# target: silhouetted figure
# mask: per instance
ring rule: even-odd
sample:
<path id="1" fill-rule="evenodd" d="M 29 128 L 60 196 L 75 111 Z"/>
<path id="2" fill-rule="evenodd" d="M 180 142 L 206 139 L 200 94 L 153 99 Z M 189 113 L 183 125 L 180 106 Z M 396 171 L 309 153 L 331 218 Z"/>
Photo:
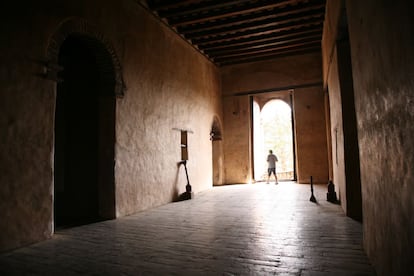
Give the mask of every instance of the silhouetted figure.
<path id="1" fill-rule="evenodd" d="M 276 171 L 276 162 L 278 162 L 278 158 L 274 155 L 272 150 L 269 150 L 269 153 L 267 157 L 268 167 L 268 172 L 267 183 L 269 183 L 269 180 L 272 173 L 274 174 L 275 180 L 275 184 L 278 184 L 278 181 Z"/>

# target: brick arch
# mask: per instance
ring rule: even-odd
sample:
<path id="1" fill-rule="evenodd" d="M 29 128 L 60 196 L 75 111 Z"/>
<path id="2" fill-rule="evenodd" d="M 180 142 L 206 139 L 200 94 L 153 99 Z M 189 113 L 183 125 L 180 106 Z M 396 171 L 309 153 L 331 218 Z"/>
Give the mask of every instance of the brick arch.
<path id="1" fill-rule="evenodd" d="M 102 78 L 102 87 L 108 89 L 109 86 L 112 91 L 105 91 L 102 93 L 113 95 L 117 97 L 122 98 L 126 89 L 122 74 L 122 68 L 118 58 L 114 49 L 110 42 L 98 31 L 84 19 L 76 18 L 71 18 L 61 23 L 55 32 L 50 38 L 46 54 L 48 62 L 53 65 L 57 65 L 60 48 L 64 41 L 70 36 L 75 36 L 85 42 L 95 55 Z"/>

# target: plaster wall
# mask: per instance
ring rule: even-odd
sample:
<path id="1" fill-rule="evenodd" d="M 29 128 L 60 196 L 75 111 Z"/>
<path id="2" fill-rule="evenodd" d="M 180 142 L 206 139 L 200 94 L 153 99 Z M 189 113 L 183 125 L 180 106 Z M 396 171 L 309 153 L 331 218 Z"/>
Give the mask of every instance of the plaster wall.
<path id="1" fill-rule="evenodd" d="M 223 142 L 224 164 L 224 183 L 228 184 L 243 183 L 247 183 L 252 180 L 251 165 L 251 155 L 250 146 L 251 148 L 250 132 L 251 128 L 250 123 L 251 118 L 250 101 L 248 96 L 239 96 L 237 97 L 224 97 L 223 102 L 224 138 Z"/>
<path id="2" fill-rule="evenodd" d="M 195 192 L 212 187 L 212 143 L 210 139 L 210 132 L 215 115 L 221 119 L 220 84 L 217 68 L 208 61 L 174 33 L 149 16 L 141 9 L 135 9 L 126 22 L 138 20 L 134 25 L 136 30 L 131 34 L 125 34 L 124 41 L 125 45 L 124 64 L 125 78 L 129 88 L 126 97 L 118 103 L 117 146 L 117 160 L 116 171 L 118 216 L 128 214 L 169 202 L 177 195 L 185 191 L 185 175 L 183 167 L 176 167 L 181 155 L 180 140 L 180 132 L 172 129 L 176 128 L 190 130 L 188 134 L 188 169 L 190 182 Z"/>
<path id="3" fill-rule="evenodd" d="M 330 128 L 332 143 L 332 158 L 333 182 L 344 212 L 346 213 L 347 207 L 346 186 L 345 163 L 343 122 L 342 102 L 338 66 L 337 54 L 336 47 L 334 47 L 334 51 L 332 59 L 330 63 L 328 79 L 328 87 L 330 110 L 330 119 L 331 123 Z"/>
<path id="4" fill-rule="evenodd" d="M 213 185 L 217 186 L 219 185 L 223 185 L 224 170 L 223 163 L 223 143 L 220 139 L 216 141 L 212 141 L 212 152 L 213 158 L 212 162 L 213 170 Z"/>
<path id="5" fill-rule="evenodd" d="M 345 5 L 344 0 L 327 0 L 326 3 L 325 14 L 325 18 L 323 28 L 323 33 L 321 47 L 322 45 L 322 57 L 323 77 L 323 81 L 325 85 L 327 84 L 330 67 L 332 60 L 335 56 L 334 52 L 340 24 L 341 14 L 343 11 Z"/>
<path id="6" fill-rule="evenodd" d="M 345 166 L 343 162 L 339 162 L 344 159 L 343 139 L 344 141 L 343 133 L 342 110 L 340 91 L 340 87 L 338 71 L 338 65 L 336 45 L 340 22 L 341 15 L 345 5 L 343 0 L 330 0 L 326 2 L 322 41 L 322 51 L 323 82 L 326 93 L 326 97 L 327 113 L 329 125 L 327 125 L 327 133 L 329 153 L 330 158 L 329 167 L 330 180 L 336 185 L 335 189 L 342 204 L 344 211 L 346 210 L 346 196 Z"/>
<path id="7" fill-rule="evenodd" d="M 322 82 L 321 63 L 321 55 L 318 53 L 311 53 L 295 56 L 289 56 L 276 59 L 237 65 L 225 66 L 221 68 L 222 84 L 223 96 L 232 96 L 238 93 L 259 91 L 268 89 L 269 90 L 285 87 L 290 87 L 298 85 L 313 84 L 319 84 Z"/>
<path id="8" fill-rule="evenodd" d="M 189 147 L 188 171 L 191 184 L 195 193 L 212 187 L 212 143 L 209 136 L 214 117 L 221 118 L 220 78 L 217 68 L 135 2 L 130 0 L 116 1 L 62 1 L 58 4 L 47 0 L 20 5 L 9 3 L 2 5 L 7 14 L 2 14 L 0 49 L 0 79 L 2 100 L 0 104 L 0 142 L 1 146 L 0 163 L 0 211 L 2 215 L 0 226 L 0 251 L 15 248 L 48 238 L 53 234 L 53 172 L 54 118 L 56 83 L 41 77 L 50 39 L 59 29 L 60 24 L 68 20 L 83 20 L 92 26 L 111 45 L 120 61 L 127 90 L 123 99 L 117 99 L 116 108 L 115 182 L 116 202 L 116 216 L 123 216 L 172 201 L 185 190 L 186 181 L 183 167 L 176 164 L 181 160 L 180 143 L 180 132 L 172 128 L 192 130 L 188 135 Z"/>
<path id="9" fill-rule="evenodd" d="M 346 12 L 343 4 L 339 1 L 328 1 L 326 18 L 324 28 L 323 46 L 324 73 L 326 73 L 326 81 L 325 86 L 328 92 L 330 107 L 331 133 L 327 136 L 330 136 L 332 147 L 332 170 L 333 174 L 332 179 L 339 196 L 343 210 L 349 216 L 357 220 L 362 220 L 362 215 L 360 177 L 359 164 L 359 151 L 357 139 L 356 118 L 355 112 L 354 95 L 350 52 L 349 45 L 346 17 Z"/>
<path id="10" fill-rule="evenodd" d="M 311 175 L 314 183 L 322 183 L 326 184 L 328 181 L 328 158 L 326 138 L 326 134 L 324 94 L 322 86 L 319 87 L 303 89 L 296 89 L 293 94 L 294 98 L 294 111 L 296 146 L 297 183 L 310 183 L 310 177 Z"/>
<path id="11" fill-rule="evenodd" d="M 314 113 L 307 113 L 317 116 L 308 118 L 295 114 L 295 123 L 300 126 L 295 130 L 302 135 L 306 135 L 306 130 L 299 129 L 310 122 L 317 127 L 314 131 L 321 131 L 325 137 L 317 141 L 315 140 L 311 143 L 301 143 L 300 149 L 296 151 L 297 160 L 300 160 L 303 175 L 318 175 L 317 180 L 327 184 L 327 177 L 328 169 L 327 164 L 326 139 L 323 98 L 319 98 L 319 94 L 314 92 L 316 86 L 321 91 L 322 76 L 321 67 L 321 57 L 317 52 L 303 55 L 285 57 L 277 59 L 239 65 L 226 66 L 221 69 L 223 101 L 223 121 L 225 137 L 224 154 L 224 165 L 226 169 L 225 178 L 225 183 L 244 183 L 250 180 L 252 176 L 251 145 L 251 118 L 250 95 L 258 95 L 262 93 L 273 93 L 277 91 L 283 91 L 303 86 L 301 89 L 296 89 L 299 94 L 295 99 L 294 106 L 308 106 L 307 101 L 311 101 L 313 106 L 317 101 L 321 101 Z M 319 172 L 311 172 L 307 169 L 313 170 L 314 156 L 318 156 L 321 151 L 326 153 L 320 161 Z M 308 91 L 312 96 L 306 97 Z M 318 94 L 316 99 L 311 98 Z"/>
<path id="12" fill-rule="evenodd" d="M 408 275 L 412 270 L 412 262 L 414 255 L 414 199 L 414 140 L 412 134 L 414 130 L 414 90 L 414 36 L 414 19 L 412 15 L 412 1 L 347 1 L 346 6 L 348 14 L 355 96 L 360 156 L 362 193 L 363 199 L 364 245 L 369 257 L 374 265 L 378 275 Z"/>

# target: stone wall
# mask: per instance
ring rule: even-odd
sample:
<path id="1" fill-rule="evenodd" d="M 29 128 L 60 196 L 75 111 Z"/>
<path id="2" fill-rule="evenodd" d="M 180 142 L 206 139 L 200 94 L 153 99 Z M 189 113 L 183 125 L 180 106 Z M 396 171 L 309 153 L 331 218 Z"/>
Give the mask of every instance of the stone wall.
<path id="1" fill-rule="evenodd" d="M 83 1 L 79 0 L 56 3 L 52 0 L 33 3 L 27 1 L 20 5 L 8 3 L 3 5 L 7 12 L 1 25 L 0 60 L 0 77 L 2 102 L 0 100 L 0 142 L 2 150 L 0 156 L 0 211 L 2 215 L 0 226 L 0 250 L 6 250 L 42 240 L 51 236 L 53 232 L 53 175 L 54 119 L 56 83 L 43 77 L 48 60 L 47 56 L 54 36 L 67 21 L 86 22 L 85 34 L 104 39 L 103 43 L 111 46 L 119 60 L 126 89 L 124 98 L 117 98 L 116 108 L 115 183 L 116 205 L 116 216 L 123 216 L 172 201 L 185 190 L 186 179 L 183 167 L 176 164 L 181 160 L 180 132 L 172 128 L 192 130 L 188 135 L 189 147 L 188 171 L 191 184 L 195 193 L 212 187 L 212 143 L 210 139 L 210 131 L 215 117 L 221 118 L 220 76 L 216 67 L 134 1 Z M 87 33 L 93 29 L 95 33 Z"/>
<path id="2" fill-rule="evenodd" d="M 330 128 L 330 134 L 332 149 L 332 160 L 331 169 L 333 174 L 331 179 L 336 186 L 336 190 L 339 195 L 342 207 L 346 214 L 354 219 L 361 220 L 362 215 L 360 177 L 359 162 L 359 151 L 357 139 L 356 121 L 354 97 L 350 51 L 345 9 L 342 1 L 331 1 L 327 3 L 327 10 L 322 43 L 323 47 L 323 57 L 325 84 L 326 89 L 329 100 L 330 119 L 331 123 Z"/>
<path id="3" fill-rule="evenodd" d="M 364 246 L 379 275 L 410 275 L 414 251 L 414 199 L 414 140 L 412 135 L 414 131 L 414 77 L 414 21 L 411 1 L 382 1 L 368 0 L 366 1 L 346 1 L 348 17 L 352 59 L 352 63 L 360 154 L 362 193 L 363 198 Z"/>
<path id="4" fill-rule="evenodd" d="M 224 138 L 223 142 L 224 162 L 224 183 L 228 184 L 243 183 L 247 183 L 252 180 L 251 159 L 251 152 L 250 148 L 251 144 L 250 137 L 250 120 L 251 116 L 250 103 L 248 96 L 236 97 L 229 97 L 225 96 L 223 99 L 223 120 Z"/>
<path id="5" fill-rule="evenodd" d="M 326 184 L 328 181 L 328 159 L 326 129 L 324 107 L 324 93 L 322 87 L 318 87 L 302 89 L 295 89 L 294 94 L 294 116 L 295 122 L 296 152 L 297 174 L 297 183 L 310 183 L 311 175 L 314 183 L 322 183 Z"/>
<path id="6" fill-rule="evenodd" d="M 327 183 L 328 179 L 326 132 L 322 87 L 321 57 L 317 52 L 303 55 L 286 57 L 277 59 L 239 65 L 226 66 L 221 69 L 223 101 L 224 134 L 226 138 L 224 147 L 225 163 L 226 172 L 225 173 L 226 183 L 246 183 L 252 179 L 251 110 L 250 95 L 279 91 L 294 90 L 294 105 L 299 107 L 295 112 L 296 133 L 302 135 L 298 138 L 300 143 L 296 153 L 298 167 L 297 172 L 300 177 L 299 182 L 309 183 L 309 178 L 312 174 L 318 182 Z M 314 127 L 311 132 L 305 128 L 309 123 Z M 306 106 L 312 106 L 312 112 L 307 112 Z M 302 136 L 313 135 L 311 139 Z M 323 159 L 315 160 L 316 156 Z M 303 110 L 305 115 L 301 116 Z M 306 139 L 309 139 L 307 144 Z"/>
<path id="7" fill-rule="evenodd" d="M 136 9 L 125 22 L 134 21 L 133 33 L 124 33 L 124 52 L 123 67 L 128 90 L 124 99 L 118 102 L 117 117 L 117 162 L 116 171 L 118 214 L 124 215 L 172 201 L 176 194 L 185 191 L 185 176 L 183 167 L 177 168 L 176 163 L 181 159 L 180 132 L 172 128 L 186 129 L 192 131 L 188 134 L 189 152 L 188 168 L 190 181 L 195 192 L 212 187 L 212 144 L 210 133 L 215 116 L 221 118 L 221 104 L 219 75 L 216 68 L 174 33 L 149 16 L 141 9 Z"/>
<path id="8" fill-rule="evenodd" d="M 345 213 L 347 209 L 346 184 L 345 169 L 343 121 L 342 100 L 338 64 L 338 57 L 336 45 L 337 37 L 339 29 L 341 13 L 343 12 L 343 1 L 328 1 L 326 7 L 326 11 L 322 42 L 322 53 L 324 78 L 324 82 L 327 92 L 328 97 L 330 114 L 330 124 L 329 128 L 332 148 L 332 177 L 331 179 L 335 185 L 336 191 L 342 207 Z"/>

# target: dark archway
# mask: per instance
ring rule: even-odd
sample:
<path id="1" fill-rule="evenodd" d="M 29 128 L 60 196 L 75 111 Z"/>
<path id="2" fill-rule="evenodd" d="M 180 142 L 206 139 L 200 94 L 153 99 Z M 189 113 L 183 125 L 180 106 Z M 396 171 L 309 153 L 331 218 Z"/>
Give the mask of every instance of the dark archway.
<path id="1" fill-rule="evenodd" d="M 54 215 L 55 227 L 64 227 L 89 223 L 100 220 L 114 218 L 115 214 L 114 154 L 115 134 L 115 75 L 110 54 L 99 40 L 86 35 L 70 34 L 61 44 L 58 57 L 58 63 L 63 69 L 59 76 L 63 81 L 58 84 L 57 91 L 55 122 L 55 142 Z"/>

